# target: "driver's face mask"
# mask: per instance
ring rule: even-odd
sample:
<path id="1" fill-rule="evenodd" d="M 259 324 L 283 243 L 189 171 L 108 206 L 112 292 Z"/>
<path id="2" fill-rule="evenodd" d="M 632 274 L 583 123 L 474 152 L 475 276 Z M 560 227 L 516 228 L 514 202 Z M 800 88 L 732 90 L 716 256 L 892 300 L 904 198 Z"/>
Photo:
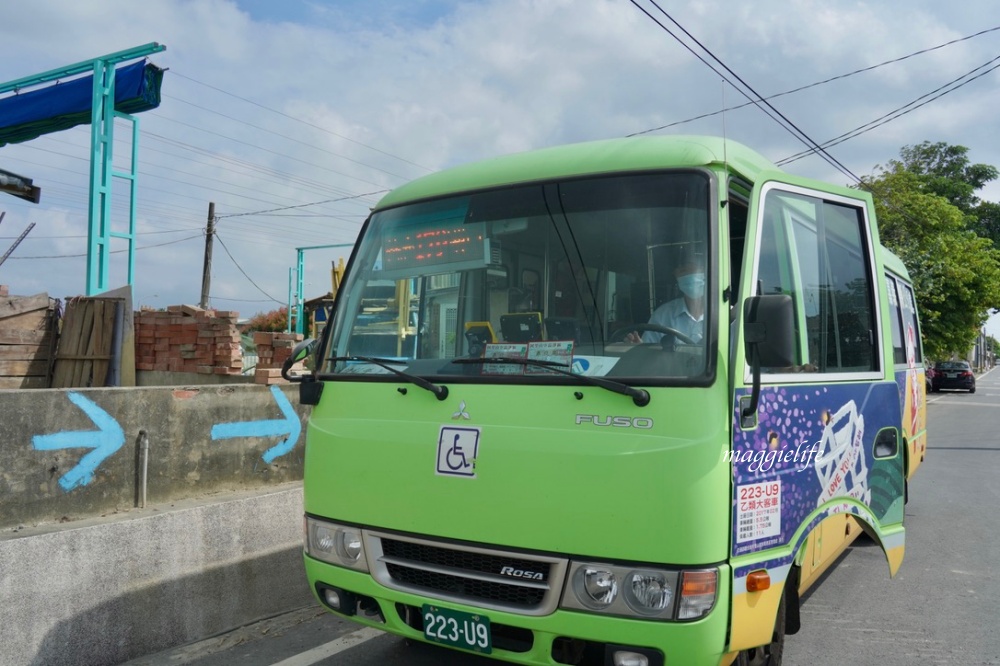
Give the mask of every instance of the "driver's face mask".
<path id="1" fill-rule="evenodd" d="M 704 294 L 705 284 L 705 274 L 702 272 L 696 272 L 676 277 L 680 289 L 688 298 L 695 299 L 701 298 Z"/>

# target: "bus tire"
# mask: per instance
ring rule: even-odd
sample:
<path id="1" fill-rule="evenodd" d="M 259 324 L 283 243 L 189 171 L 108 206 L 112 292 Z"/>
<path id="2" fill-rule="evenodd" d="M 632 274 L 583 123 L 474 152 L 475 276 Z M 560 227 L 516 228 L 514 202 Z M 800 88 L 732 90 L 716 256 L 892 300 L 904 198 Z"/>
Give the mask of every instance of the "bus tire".
<path id="1" fill-rule="evenodd" d="M 766 645 L 748 649 L 740 652 L 735 662 L 735 666 L 781 666 L 785 636 L 786 618 L 786 595 L 783 594 L 779 606 L 772 636 L 772 642 Z"/>
<path id="2" fill-rule="evenodd" d="M 801 601 L 798 591 L 800 579 L 801 571 L 799 566 L 792 566 L 786 581 L 784 593 L 785 609 L 785 632 L 786 636 L 798 633 L 801 627 L 800 605 Z"/>

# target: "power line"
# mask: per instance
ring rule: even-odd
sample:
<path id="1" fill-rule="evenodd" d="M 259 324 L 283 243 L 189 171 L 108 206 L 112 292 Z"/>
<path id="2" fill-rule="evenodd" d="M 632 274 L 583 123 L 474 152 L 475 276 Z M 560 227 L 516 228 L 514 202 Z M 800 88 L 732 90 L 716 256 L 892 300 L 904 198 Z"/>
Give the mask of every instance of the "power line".
<path id="1" fill-rule="evenodd" d="M 271 178 L 277 177 L 292 181 L 298 180 L 304 184 L 308 181 L 269 168 L 257 167 L 249 163 L 243 162 L 229 158 L 225 158 L 179 142 L 174 142 L 186 149 L 204 153 L 227 162 L 240 163 L 263 173 L 269 173 Z M 176 182 L 189 188 L 196 188 L 210 191 L 215 195 L 220 191 L 203 185 L 165 176 L 151 174 L 147 168 L 142 168 L 139 173 L 148 175 L 161 181 Z M 85 162 L 83 157 L 45 148 L 35 145 L 26 145 L 26 149 L 47 153 Z M 183 197 L 201 202 L 202 198 L 170 190 L 145 185 L 141 187 L 144 192 L 149 191 L 163 192 L 174 197 Z M 21 159 L 22 162 L 68 172 L 80 176 L 82 180 L 88 176 L 81 171 L 48 165 Z M 275 201 L 248 196 L 232 191 L 220 190 L 223 192 L 262 203 L 271 203 L 278 205 Z M 69 146 L 83 150 L 82 146 L 50 137 L 41 137 L 43 140 Z M 249 187 L 207 177 L 202 180 L 207 179 L 226 184 L 239 189 L 248 189 L 258 192 Z M 336 191 L 347 192 L 341 188 L 325 187 L 315 184 L 313 188 L 319 191 Z M 169 171 L 188 174 L 189 172 L 174 168 L 151 164 L 151 168 L 161 168 Z M 73 185 L 69 183 L 62 183 L 68 187 L 78 188 L 83 197 L 85 190 L 83 185 Z M 146 133 L 155 138 L 166 141 L 171 141 L 154 133 Z M 176 204 L 171 204 L 171 210 L 177 210 Z M 281 195 L 271 195 L 280 198 L 289 199 Z M 145 207 L 150 208 L 150 204 L 146 202 Z M 193 209 L 187 208 L 193 213 Z"/>
<path id="2" fill-rule="evenodd" d="M 308 179 L 301 176 L 240 160 L 230 156 L 225 156 L 179 142 L 147 131 L 146 135 L 157 141 L 177 146 L 181 149 L 208 157 L 215 162 L 238 167 L 241 173 L 258 174 L 266 176 L 272 181 L 279 179 L 285 183 L 298 185 L 304 189 L 310 189 L 317 192 L 332 192 L 345 191 L 341 188 L 333 187 L 328 184 Z M 179 159 L 184 159 L 189 163 L 202 165 L 218 169 L 218 164 L 194 159 L 190 156 L 185 156 L 146 146 L 144 150 L 158 153 Z"/>
<path id="3" fill-rule="evenodd" d="M 273 297 L 265 291 L 252 279 L 235 259 L 232 254 L 228 249 L 216 229 L 215 233 L 215 237 L 223 248 L 226 253 L 237 268 L 243 275 L 255 288 L 272 301 L 281 305 L 283 303 Z"/>
<path id="4" fill-rule="evenodd" d="M 921 55 L 992 32 L 1000 30 L 1000 26 L 991 28 L 960 38 L 873 65 L 859 69 L 772 95 L 763 99 L 770 100 L 789 95 L 883 67 L 891 64 L 895 64 L 916 56 Z M 753 105 L 752 101 L 714 111 L 664 125 L 632 133 L 626 136 L 636 136 L 665 129 L 741 109 Z"/>
<path id="5" fill-rule="evenodd" d="M 389 190 L 381 190 L 371 192 L 338 198 L 303 204 L 293 205 L 265 210 L 242 213 L 216 216 L 218 219 L 238 217 L 253 215 L 260 215 L 282 211 L 335 202 L 361 198 L 386 192 Z"/>
<path id="6" fill-rule="evenodd" d="M 433 171 L 432 169 L 358 141 L 301 119 L 271 108 L 249 99 L 234 94 L 211 85 L 183 75 L 175 70 L 171 70 L 172 74 L 226 95 L 253 105 L 286 118 L 303 124 L 376 152 L 424 170 L 428 172 Z"/>
<path id="7" fill-rule="evenodd" d="M 298 183 L 318 192 L 343 192 L 349 196 L 342 198 L 337 197 L 331 200 L 354 200 L 357 196 L 344 189 L 320 183 L 265 167 L 227 157 L 147 131 L 144 136 L 176 145 L 185 150 L 207 155 L 213 160 L 219 160 L 267 174 L 270 181 L 282 180 L 290 184 Z M 158 217 L 171 217 L 179 221 L 189 222 L 193 216 L 200 216 L 200 212 L 189 207 L 185 209 L 177 204 L 177 199 L 185 199 L 202 202 L 202 197 L 189 194 L 173 188 L 160 188 L 142 185 L 141 192 L 152 194 L 150 198 L 143 196 L 142 209 Z M 367 216 L 367 210 L 351 213 L 344 211 L 332 211 L 323 218 L 328 222 L 340 220 L 337 226 L 350 227 L 355 231 L 362 218 Z M 260 203 L 271 203 L 276 210 L 286 210 L 279 200 L 290 198 L 275 194 L 270 200 L 257 197 L 250 197 L 233 189 L 247 190 L 246 186 L 234 184 L 226 190 L 230 195 L 237 196 L 244 200 L 255 200 Z M 78 193 L 75 204 L 71 196 L 67 193 L 65 200 L 67 206 L 84 214 L 87 198 L 85 186 L 65 183 L 66 187 Z M 199 183 L 191 183 L 184 180 L 158 174 L 153 177 L 164 183 L 174 182 L 181 185 L 188 192 L 193 188 L 208 190 L 213 189 Z M 239 229 L 232 231 L 243 236 L 266 237 L 276 224 L 262 225 L 259 230 Z M 65 151 L 47 149 L 34 145 L 28 147 L 33 150 L 40 151 L 66 158 L 84 161 L 79 155 L 69 154 Z M 182 170 L 145 161 L 148 167 L 140 169 L 140 173 L 149 175 L 148 168 L 161 168 L 180 173 Z M 157 201 L 163 201 L 163 197 L 156 197 L 157 192 L 172 198 L 168 208 L 157 210 Z M 42 137 L 42 139 L 70 146 L 83 151 L 86 147 L 48 137 Z M 238 211 L 242 208 L 247 214 L 255 212 L 231 202 L 222 201 L 223 205 Z M 76 175 L 83 179 L 87 176 L 80 170 L 64 169 L 63 167 L 49 166 L 48 168 L 60 169 Z M 330 231 L 327 224 L 324 230 L 317 229 L 313 234 L 318 240 L 327 236 Z M 113 208 L 120 209 L 128 204 L 117 201 L 112 203 Z M 190 212 L 191 216 L 175 214 L 182 209 Z M 296 233 L 301 235 L 306 230 L 299 226 L 294 229 Z M 119 142 L 128 142 L 120 133 L 117 138 Z M 229 168 L 221 170 L 222 174 L 233 170 Z M 311 205 L 319 207 L 325 205 L 317 202 Z M 246 226 L 259 226 L 250 221 Z M 153 148 L 152 151 L 171 154 Z M 314 217 L 320 217 L 318 207 Z M 310 220 L 304 218 L 303 222 L 311 224 Z M 225 182 L 218 179 L 210 179 L 220 183 Z M 217 188 L 212 194 L 218 194 Z M 359 219 L 351 219 L 352 215 Z M 48 202 L 53 202 L 50 196 Z"/>
<path id="8" fill-rule="evenodd" d="M 262 299 L 249 299 L 231 298 L 216 296 L 211 296 L 211 300 L 214 301 L 220 300 L 225 301 L 237 302 L 258 303 L 268 303 L 272 300 Z"/>
<path id="9" fill-rule="evenodd" d="M 245 141 L 216 132 L 207 130 L 200 126 L 169 118 L 163 116 L 162 120 L 174 123 L 209 134 L 238 143 L 282 157 L 293 161 L 298 162 L 310 167 L 323 170 L 341 176 L 353 179 L 371 185 L 379 185 L 379 184 L 345 173 L 286 154 L 276 151 Z"/>
<path id="10" fill-rule="evenodd" d="M 167 176 L 157 175 L 153 176 L 159 181 L 169 181 L 184 185 L 188 189 L 195 188 L 217 193 L 221 192 L 260 203 L 275 203 L 275 202 L 230 191 L 216 189 L 202 185 L 187 182 Z M 203 198 L 175 191 L 142 184 L 140 189 L 147 192 L 161 192 L 170 196 L 190 199 L 201 202 Z M 24 146 L 29 149 L 53 154 L 74 159 L 85 160 L 85 158 L 75 156 L 35 146 Z M 78 174 L 85 178 L 84 174 L 67 169 L 45 165 L 49 168 L 68 171 L 71 173 Z M 245 187 L 238 185 L 228 184 L 237 187 Z M 163 167 L 175 171 L 180 170 Z M 140 173 L 144 172 L 151 176 L 143 169 Z M 80 189 L 86 189 L 81 184 Z M 67 182 L 62 184 L 70 186 Z"/>
<path id="11" fill-rule="evenodd" d="M 257 130 L 272 134 L 286 140 L 314 149 L 355 164 L 381 172 L 404 181 L 408 180 L 407 177 L 385 170 L 379 167 L 356 160 L 334 152 L 320 148 L 314 143 L 299 140 L 289 136 L 281 134 L 270 129 L 253 124 L 177 97 L 169 96 L 169 99 L 186 104 L 202 110 L 242 124 Z"/>
<path id="12" fill-rule="evenodd" d="M 1000 60 L 998 56 L 938 88 L 917 98 L 906 104 L 884 115 L 841 135 L 828 140 L 823 143 L 824 148 L 839 144 L 872 130 L 907 114 L 964 86 L 999 68 L 1000 64 L 996 64 L 965 81 L 960 81 L 978 71 Z M 776 166 L 783 166 L 810 155 L 814 151 L 806 150 L 775 162 Z M 929 97 L 925 102 L 917 103 Z"/>
<path id="13" fill-rule="evenodd" d="M 649 0 L 665 17 L 679 29 L 714 61 L 720 65 L 726 72 L 737 80 L 743 88 L 737 86 L 724 74 L 717 69 L 670 29 L 653 16 L 635 0 L 630 1 L 680 44 L 749 100 L 763 112 L 803 143 L 813 148 L 819 156 L 844 174 L 856 182 L 861 183 L 861 179 L 840 162 L 827 153 L 812 139 L 759 94 L 747 83 L 669 14 L 654 0 Z"/>
<path id="14" fill-rule="evenodd" d="M 88 238 L 88 234 L 80 234 L 76 235 L 39 236 L 34 236 L 24 240 L 40 240 L 65 239 Z M 190 227 L 188 228 L 158 231 L 136 232 L 136 236 L 143 235 L 152 235 L 159 234 L 178 233 L 200 229 L 199 227 Z M 17 238 L 13 236 L 0 236 L 0 240 L 5 240 Z"/>
<path id="15" fill-rule="evenodd" d="M 10 257 L 9 260 L 47 259 L 54 259 L 71 258 L 86 257 L 88 253 L 81 253 L 79 254 L 51 255 L 43 256 L 34 256 Z M 156 244 L 139 247 L 134 248 L 137 251 L 170 245 L 205 236 L 202 233 L 183 238 Z M 113 254 L 125 252 L 128 250 L 122 249 L 109 251 Z"/>
<path id="16" fill-rule="evenodd" d="M 162 209 L 153 201 L 144 200 L 141 210 L 156 213 L 156 219 L 171 218 L 179 221 L 188 222 L 202 213 L 190 207 L 183 209 L 188 211 L 191 215 L 179 215 L 175 212 L 182 209 L 174 203 L 166 210 Z M 61 183 L 76 193 L 76 205 L 67 200 L 67 205 L 81 207 L 87 205 L 87 196 L 84 186 L 67 183 Z M 175 198 L 182 198 L 200 202 L 203 198 L 187 194 L 183 194 L 160 188 L 144 186 L 140 188 L 140 193 L 151 192 L 162 192 Z M 324 214 L 315 214 L 315 217 L 327 220 L 340 220 L 345 224 L 357 226 L 357 221 L 345 219 L 343 214 L 332 212 Z M 115 200 L 111 204 L 112 210 L 127 211 L 129 206 L 128 202 Z M 263 230 L 272 231 L 276 225 L 248 221 L 247 225 L 259 227 Z M 328 228 L 316 230 L 313 234 L 318 243 L 328 234 Z M 330 201 L 351 200 L 366 195 L 351 195 L 346 197 L 336 198 Z M 182 182 L 166 176 L 155 176 L 163 180 Z M 28 146 L 33 150 L 41 150 L 47 152 L 55 152 L 35 146 Z M 273 203 L 267 200 L 250 197 L 255 201 L 262 203 Z M 360 218 L 367 217 L 367 211 L 355 214 Z M 300 227 L 295 227 L 294 231 L 300 235 L 304 230 Z M 276 238 L 286 239 L 288 235 L 275 235 Z M 38 164 L 27 160 L 20 160 L 21 163 Z M 223 202 L 231 208 L 241 208 L 229 203 Z M 243 233 L 245 230 L 234 230 L 235 233 Z M 317 203 L 304 205 L 322 205 L 322 201 Z M 209 190 L 216 195 L 220 190 Z M 236 196 L 242 196 L 234 192 L 227 192 Z M 274 210 L 286 210 L 284 206 Z M 244 214 L 255 214 L 252 210 Z M 58 167 L 52 168 L 69 171 Z M 84 176 L 78 172 L 71 172 L 79 175 Z M 186 225 L 183 229 L 191 229 Z M 144 169 L 141 173 L 147 173 Z M 147 223 L 153 225 L 152 221 Z"/>

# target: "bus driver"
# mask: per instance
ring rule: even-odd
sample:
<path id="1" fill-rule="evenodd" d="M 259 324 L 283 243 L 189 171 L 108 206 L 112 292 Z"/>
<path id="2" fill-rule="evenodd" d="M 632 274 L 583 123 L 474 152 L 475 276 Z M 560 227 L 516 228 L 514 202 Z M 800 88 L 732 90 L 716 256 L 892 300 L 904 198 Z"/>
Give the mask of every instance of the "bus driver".
<path id="1" fill-rule="evenodd" d="M 705 293 L 705 275 L 703 262 L 697 258 L 691 257 L 683 261 L 675 270 L 674 275 L 682 295 L 659 306 L 651 315 L 649 323 L 664 326 L 675 330 L 699 344 L 704 336 Z M 659 342 L 664 334 L 654 330 L 648 330 L 639 335 L 635 330 L 626 336 L 625 341 L 634 344 Z"/>

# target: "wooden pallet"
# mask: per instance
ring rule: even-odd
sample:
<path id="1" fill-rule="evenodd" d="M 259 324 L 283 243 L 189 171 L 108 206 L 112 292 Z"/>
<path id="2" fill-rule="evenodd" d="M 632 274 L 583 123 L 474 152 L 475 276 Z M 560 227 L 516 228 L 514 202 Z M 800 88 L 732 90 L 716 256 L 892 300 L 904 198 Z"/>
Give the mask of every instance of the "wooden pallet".
<path id="1" fill-rule="evenodd" d="M 108 373 L 113 353 L 113 334 L 116 307 L 125 307 L 124 299 L 98 298 L 75 298 L 67 302 L 52 379 L 52 388 L 85 387 L 102 387 L 108 385 Z"/>
<path id="2" fill-rule="evenodd" d="M 5 295 L 0 298 L 0 389 L 21 388 L 47 388 L 50 384 L 51 370 L 55 352 L 57 319 L 55 305 L 46 293 L 26 297 Z"/>

